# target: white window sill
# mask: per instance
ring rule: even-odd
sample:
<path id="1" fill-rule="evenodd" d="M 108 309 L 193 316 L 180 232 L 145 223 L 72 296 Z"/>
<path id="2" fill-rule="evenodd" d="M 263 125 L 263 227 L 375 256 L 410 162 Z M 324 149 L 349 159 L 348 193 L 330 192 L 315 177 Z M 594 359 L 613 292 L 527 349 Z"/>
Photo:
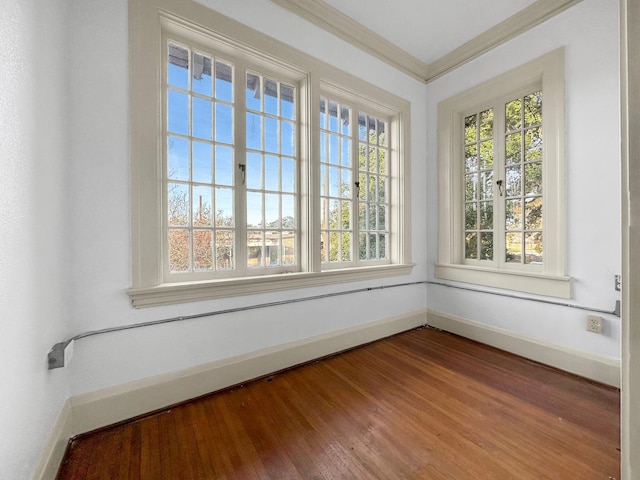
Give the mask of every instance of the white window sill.
<path id="1" fill-rule="evenodd" d="M 532 273 L 516 271 L 509 271 L 455 264 L 436 264 L 435 274 L 437 278 L 498 288 L 528 293 L 567 299 L 571 298 L 571 279 L 567 276 Z"/>
<path id="2" fill-rule="evenodd" d="M 414 265 L 410 264 L 389 265 L 325 271 L 318 273 L 305 272 L 209 281 L 162 284 L 150 287 L 131 288 L 126 291 L 134 307 L 139 308 L 207 300 L 235 296 L 265 293 L 300 288 L 321 286 L 380 278 L 401 276 L 410 274 Z"/>

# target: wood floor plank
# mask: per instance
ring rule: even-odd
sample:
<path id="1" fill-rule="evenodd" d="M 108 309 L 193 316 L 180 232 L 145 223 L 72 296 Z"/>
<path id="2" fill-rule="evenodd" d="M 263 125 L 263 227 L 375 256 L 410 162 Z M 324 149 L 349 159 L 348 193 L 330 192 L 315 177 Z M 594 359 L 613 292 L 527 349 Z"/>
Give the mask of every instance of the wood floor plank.
<path id="1" fill-rule="evenodd" d="M 619 391 L 527 360 L 469 340 L 432 329 L 422 328 L 174 407 L 166 411 L 76 438 L 69 446 L 57 480 L 78 479 L 228 479 L 302 479 L 306 480 L 361 479 L 472 480 L 619 479 Z"/>

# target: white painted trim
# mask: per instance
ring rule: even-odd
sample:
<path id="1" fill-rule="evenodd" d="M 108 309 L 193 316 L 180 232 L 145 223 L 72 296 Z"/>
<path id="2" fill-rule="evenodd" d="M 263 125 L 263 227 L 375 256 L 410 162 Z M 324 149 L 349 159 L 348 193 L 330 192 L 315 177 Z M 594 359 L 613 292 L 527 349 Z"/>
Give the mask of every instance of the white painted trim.
<path id="1" fill-rule="evenodd" d="M 69 440 L 72 436 L 72 410 L 71 403 L 68 399 L 64 405 L 53 428 L 50 433 L 30 478 L 30 480 L 51 480 L 55 479 L 60 465 L 63 459 Z"/>
<path id="2" fill-rule="evenodd" d="M 535 361 L 605 384 L 620 388 L 620 363 L 617 359 L 568 348 L 528 336 L 522 335 L 472 320 L 441 312 L 428 310 L 427 315 L 427 324 L 445 331 L 453 333 Z"/>
<path id="3" fill-rule="evenodd" d="M 352 348 L 424 325 L 427 317 L 426 310 L 419 310 L 410 313 L 324 334 L 186 369 L 75 396 L 70 399 L 73 416 L 71 435 L 77 435 L 235 385 L 316 359 Z"/>
<path id="4" fill-rule="evenodd" d="M 329 32 L 411 76 L 425 82 L 429 82 L 439 77 L 515 37 L 583 0 L 539 0 L 433 62 L 429 64 L 421 61 L 346 15 L 322 0 L 270 0 L 274 3 Z"/>

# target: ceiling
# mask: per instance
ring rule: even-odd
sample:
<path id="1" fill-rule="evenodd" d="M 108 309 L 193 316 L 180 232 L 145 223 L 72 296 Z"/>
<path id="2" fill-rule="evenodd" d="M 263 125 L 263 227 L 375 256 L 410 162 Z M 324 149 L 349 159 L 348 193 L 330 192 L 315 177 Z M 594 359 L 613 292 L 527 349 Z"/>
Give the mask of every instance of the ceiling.
<path id="1" fill-rule="evenodd" d="M 428 82 L 522 33 L 581 1 L 581 0 L 398 0 L 393 2 L 384 0 L 270 0 L 275 3 L 418 79 Z"/>
<path id="2" fill-rule="evenodd" d="M 423 62 L 428 64 L 449 53 L 480 34 L 490 29 L 535 2 L 535 0 L 493 0 L 489 1 L 467 0 L 401 0 L 397 1 L 381 0 L 325 0 L 328 4 Z"/>

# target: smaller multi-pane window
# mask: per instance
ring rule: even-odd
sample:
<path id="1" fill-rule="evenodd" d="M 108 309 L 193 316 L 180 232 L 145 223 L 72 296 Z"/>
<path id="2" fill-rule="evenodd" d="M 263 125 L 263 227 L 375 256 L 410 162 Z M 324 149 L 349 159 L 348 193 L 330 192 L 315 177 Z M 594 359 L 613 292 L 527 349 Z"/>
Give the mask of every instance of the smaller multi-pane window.
<path id="1" fill-rule="evenodd" d="M 464 124 L 464 144 L 465 196 L 465 231 L 465 258 L 477 260 L 493 260 L 494 252 L 494 235 L 493 214 L 494 210 L 493 193 L 494 157 L 494 113 L 492 108 L 465 117 Z"/>
<path id="2" fill-rule="evenodd" d="M 292 266 L 297 264 L 298 235 L 296 197 L 296 96 L 295 87 L 252 72 L 247 72 L 245 96 L 246 106 L 246 162 L 240 166 L 244 171 L 246 188 L 247 267 L 251 269 L 270 267 Z"/>
<path id="3" fill-rule="evenodd" d="M 235 224 L 234 218 L 233 139 L 233 65 L 174 43 L 169 43 L 167 51 L 166 122 L 166 204 L 167 245 L 166 252 L 169 272 L 174 273 L 233 269 L 235 264 L 234 251 Z"/>
<path id="4" fill-rule="evenodd" d="M 388 191 L 389 176 L 388 167 L 389 149 L 387 137 L 387 121 L 358 111 L 354 107 L 323 97 L 320 102 L 320 180 L 321 202 L 321 259 L 324 264 L 360 263 L 387 259 L 389 198 Z M 352 128 L 354 115 L 358 117 L 357 130 Z M 357 165 L 353 160 L 355 147 L 359 155 Z"/>
<path id="5" fill-rule="evenodd" d="M 389 153 L 388 122 L 361 112 L 358 116 L 358 131 L 359 151 L 358 176 L 359 248 L 359 260 L 363 261 L 378 260 L 384 260 L 388 258 L 387 246 L 389 242 L 390 229 L 389 224 L 390 201 L 389 194 Z"/>
<path id="6" fill-rule="evenodd" d="M 505 163 L 504 168 L 505 190 L 505 259 L 506 263 L 525 264 L 543 264 L 543 217 L 542 176 L 543 160 L 542 121 L 542 92 L 538 91 L 505 103 Z"/>

